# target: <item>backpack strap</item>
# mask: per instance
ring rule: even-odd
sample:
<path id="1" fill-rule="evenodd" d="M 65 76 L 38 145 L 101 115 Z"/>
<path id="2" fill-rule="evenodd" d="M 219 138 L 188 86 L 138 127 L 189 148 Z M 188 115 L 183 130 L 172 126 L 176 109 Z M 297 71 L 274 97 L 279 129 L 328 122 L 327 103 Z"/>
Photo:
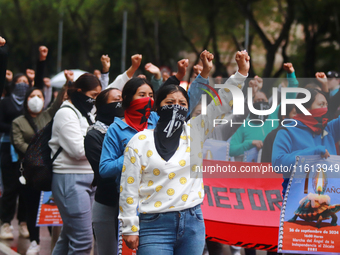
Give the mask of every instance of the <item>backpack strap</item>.
<path id="1" fill-rule="evenodd" d="M 63 148 L 62 149 L 61 145 L 53 157 L 51 161 L 52 165 L 53 163 L 60 153 L 62 152 Z"/>
<path id="2" fill-rule="evenodd" d="M 54 155 L 52 159 L 51 160 L 52 165 L 53 163 L 61 152 L 62 152 L 63 148 L 60 146 L 56 153 Z M 77 113 L 72 107 L 68 105 L 65 105 L 63 106 L 59 109 L 64 108 L 68 108 L 72 109 L 77 116 L 79 120 L 79 117 Z"/>
<path id="3" fill-rule="evenodd" d="M 63 106 L 59 109 L 64 108 L 69 108 L 73 110 L 76 115 L 77 115 L 78 119 L 80 119 L 77 112 L 76 112 L 74 108 L 68 105 L 65 105 Z"/>

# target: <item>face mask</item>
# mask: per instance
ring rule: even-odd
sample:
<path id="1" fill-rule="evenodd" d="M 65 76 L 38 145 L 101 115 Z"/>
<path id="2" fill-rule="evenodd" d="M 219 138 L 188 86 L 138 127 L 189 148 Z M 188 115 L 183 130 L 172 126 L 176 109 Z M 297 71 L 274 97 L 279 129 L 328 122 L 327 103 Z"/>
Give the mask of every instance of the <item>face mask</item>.
<path id="1" fill-rule="evenodd" d="M 157 112 L 160 117 L 158 123 L 164 126 L 163 130 L 163 134 L 164 132 L 166 138 L 168 138 L 172 136 L 183 124 L 186 118 L 188 111 L 188 109 L 179 105 L 166 105 L 157 110 Z"/>
<path id="2" fill-rule="evenodd" d="M 34 97 L 29 100 L 28 99 L 27 105 L 29 110 L 34 113 L 39 113 L 43 109 L 44 103 L 42 99 L 37 96 L 34 96 Z"/>
<path id="3" fill-rule="evenodd" d="M 253 104 L 254 108 L 257 110 L 266 110 L 270 109 L 269 103 L 267 102 L 257 102 Z M 264 121 L 269 117 L 266 115 L 257 115 L 253 113 L 250 113 L 249 118 L 252 119 L 256 119 Z"/>
<path id="4" fill-rule="evenodd" d="M 119 102 L 115 102 L 103 105 L 97 108 L 97 113 L 96 120 L 98 120 L 109 126 L 110 125 L 114 122 L 114 118 L 117 117 L 123 117 L 124 115 L 124 111 L 122 107 L 122 103 L 121 101 Z"/>
<path id="5" fill-rule="evenodd" d="M 327 114 L 328 108 L 324 107 L 326 108 L 319 108 L 308 111 L 313 115 L 305 115 L 301 113 L 297 115 L 293 118 L 300 121 L 308 127 L 315 133 L 317 134 L 321 134 L 324 129 L 327 125 L 328 121 Z"/>
<path id="6" fill-rule="evenodd" d="M 90 125 L 94 124 L 93 123 L 90 117 L 90 114 L 92 110 L 94 107 L 95 99 L 91 98 L 80 92 L 76 91 L 71 96 L 71 100 L 73 105 L 81 112 L 82 116 L 86 117 L 87 120 L 89 124 Z"/>
<path id="7" fill-rule="evenodd" d="M 133 128 L 139 132 L 147 128 L 148 124 L 148 119 L 150 115 L 152 107 L 154 102 L 152 98 L 148 97 L 143 97 L 145 98 L 140 98 L 135 100 L 131 102 L 130 106 L 125 110 L 124 114 L 126 123 Z"/>
<path id="8" fill-rule="evenodd" d="M 24 102 L 25 96 L 26 93 L 29 88 L 29 85 L 25 83 L 17 83 L 14 88 L 12 92 L 11 91 L 11 96 L 16 104 L 16 106 L 18 106 L 22 107 Z"/>
<path id="9" fill-rule="evenodd" d="M 181 133 L 182 133 L 182 127 L 188 113 L 188 109 L 179 105 L 166 105 L 157 110 L 157 112 L 160 118 L 157 124 L 154 132 L 155 142 L 155 146 L 157 151 L 164 160 L 168 161 L 173 155 L 176 151 L 178 147 Z"/>

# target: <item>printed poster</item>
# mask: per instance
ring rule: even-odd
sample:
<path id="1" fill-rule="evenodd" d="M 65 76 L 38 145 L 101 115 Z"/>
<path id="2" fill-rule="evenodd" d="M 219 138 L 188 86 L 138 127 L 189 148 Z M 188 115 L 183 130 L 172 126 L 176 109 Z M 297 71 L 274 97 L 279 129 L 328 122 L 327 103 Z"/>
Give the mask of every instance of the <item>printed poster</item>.
<path id="1" fill-rule="evenodd" d="M 332 156 L 327 159 L 323 159 L 319 156 L 303 156 L 297 157 L 297 162 L 295 166 L 295 170 L 291 176 L 281 212 L 281 218 L 279 236 L 279 252 L 286 253 L 319 254 L 325 254 L 329 253 L 336 254 L 340 254 L 340 222 L 338 218 L 340 215 L 340 156 Z"/>
<path id="2" fill-rule="evenodd" d="M 53 196 L 51 191 L 45 192 L 47 191 L 42 191 L 41 193 L 41 197 L 39 207 L 37 218 L 37 222 L 36 226 L 62 226 L 63 223 L 59 212 L 56 204 L 55 204 Z"/>

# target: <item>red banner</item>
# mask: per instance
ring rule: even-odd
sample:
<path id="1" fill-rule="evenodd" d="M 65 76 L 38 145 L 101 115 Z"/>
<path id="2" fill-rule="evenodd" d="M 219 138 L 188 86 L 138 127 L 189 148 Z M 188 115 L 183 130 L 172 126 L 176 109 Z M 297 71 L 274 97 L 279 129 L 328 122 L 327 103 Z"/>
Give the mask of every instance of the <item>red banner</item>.
<path id="1" fill-rule="evenodd" d="M 205 220 L 207 238 L 211 240 L 231 245 L 241 246 L 245 248 L 250 248 L 273 251 L 277 249 L 280 218 L 280 212 L 282 204 L 281 188 L 282 179 L 279 174 L 267 172 L 262 174 L 262 178 L 257 177 L 253 178 L 226 178 L 228 173 L 224 173 L 224 178 L 204 178 L 205 196 L 202 207 L 203 213 Z M 222 166 L 235 166 L 239 169 L 241 165 L 247 165 L 250 163 L 236 162 L 217 161 Z M 216 161 L 205 160 L 203 165 L 216 164 Z M 251 163 L 249 164 L 260 167 L 261 163 Z"/>

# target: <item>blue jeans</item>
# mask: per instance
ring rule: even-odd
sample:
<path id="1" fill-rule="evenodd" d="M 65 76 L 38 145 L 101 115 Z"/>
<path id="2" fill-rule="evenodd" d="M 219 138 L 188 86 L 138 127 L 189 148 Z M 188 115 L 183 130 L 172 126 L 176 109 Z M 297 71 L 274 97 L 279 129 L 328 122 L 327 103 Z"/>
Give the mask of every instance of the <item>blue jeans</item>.
<path id="1" fill-rule="evenodd" d="M 202 255 L 205 242 L 205 229 L 203 215 L 199 204 L 198 206 L 180 211 L 163 213 L 145 214 L 140 214 L 139 217 L 140 223 L 138 255 L 148 255 L 152 254 L 165 255 Z"/>

